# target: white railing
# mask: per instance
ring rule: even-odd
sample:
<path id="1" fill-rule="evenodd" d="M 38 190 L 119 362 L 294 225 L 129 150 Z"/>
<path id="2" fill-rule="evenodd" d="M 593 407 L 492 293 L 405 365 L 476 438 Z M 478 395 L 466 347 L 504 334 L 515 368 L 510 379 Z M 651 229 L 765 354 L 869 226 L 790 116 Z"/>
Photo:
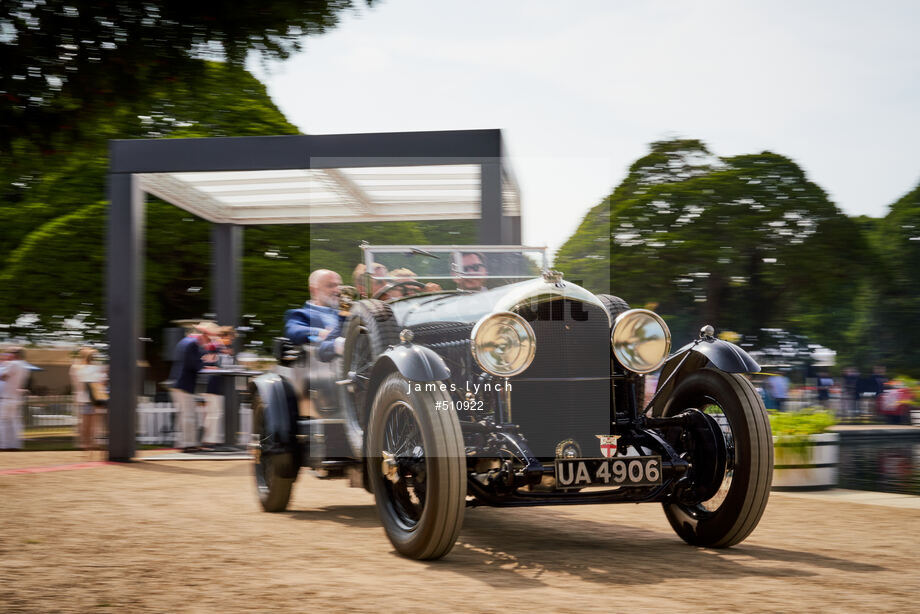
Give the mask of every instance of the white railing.
<path id="1" fill-rule="evenodd" d="M 138 402 L 137 413 L 137 443 L 149 445 L 174 445 L 179 436 L 177 410 L 172 403 L 157 403 L 146 401 Z M 239 424 L 237 445 L 246 445 L 249 441 L 251 433 L 252 423 L 251 406 L 247 403 L 241 403 L 239 411 Z"/>
<path id="2" fill-rule="evenodd" d="M 176 408 L 170 403 L 145 401 L 137 404 L 137 443 L 151 445 L 157 444 L 172 445 L 177 437 L 176 426 L 179 422 L 176 418 Z"/>
<path id="3" fill-rule="evenodd" d="M 35 396 L 31 395 L 26 397 L 23 406 L 23 426 L 31 431 L 40 430 L 58 430 L 64 427 L 74 427 L 79 423 L 78 410 L 78 405 L 74 403 L 72 395 L 55 395 Z"/>
<path id="4" fill-rule="evenodd" d="M 35 396 L 26 396 L 22 405 L 23 427 L 31 433 L 39 435 L 45 431 L 57 434 L 61 431 L 66 431 L 75 436 L 80 420 L 80 405 L 74 401 L 73 395 L 53 395 Z M 137 443 L 149 445 L 174 445 L 178 435 L 176 428 L 178 424 L 176 409 L 171 403 L 163 402 L 155 403 L 143 397 L 138 400 L 137 411 Z M 239 413 L 239 426 L 238 445 L 245 445 L 249 442 L 252 425 L 251 409 L 249 403 L 241 403 Z"/>

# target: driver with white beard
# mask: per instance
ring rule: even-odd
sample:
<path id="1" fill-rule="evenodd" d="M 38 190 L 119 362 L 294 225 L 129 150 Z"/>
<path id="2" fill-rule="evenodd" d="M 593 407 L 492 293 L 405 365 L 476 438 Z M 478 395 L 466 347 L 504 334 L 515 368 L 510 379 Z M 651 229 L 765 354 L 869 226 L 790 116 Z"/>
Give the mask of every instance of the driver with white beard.
<path id="1" fill-rule="evenodd" d="M 344 318 L 340 313 L 340 290 L 342 280 L 338 273 L 325 269 L 319 269 L 310 274 L 308 282 L 311 297 L 302 308 L 289 310 L 285 314 L 284 336 L 296 344 L 318 344 L 317 357 L 324 362 L 329 362 L 337 355 L 341 355 L 344 347 L 344 339 L 341 335 Z"/>

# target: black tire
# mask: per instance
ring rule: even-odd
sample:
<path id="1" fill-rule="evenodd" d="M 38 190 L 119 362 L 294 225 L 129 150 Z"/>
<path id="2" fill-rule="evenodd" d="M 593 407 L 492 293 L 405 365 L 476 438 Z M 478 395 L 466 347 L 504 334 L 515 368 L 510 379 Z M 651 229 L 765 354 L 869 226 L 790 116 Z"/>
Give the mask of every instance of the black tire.
<path id="1" fill-rule="evenodd" d="M 663 503 L 666 515 L 672 527 L 683 540 L 692 545 L 719 548 L 729 547 L 743 541 L 757 526 L 768 501 L 773 473 L 773 448 L 771 431 L 766 411 L 761 399 L 750 382 L 743 376 L 706 368 L 693 373 L 680 381 L 664 411 L 664 415 L 673 415 L 688 408 L 696 408 L 710 415 L 720 423 L 728 450 L 726 468 L 719 491 L 709 500 L 697 503 Z"/>
<path id="2" fill-rule="evenodd" d="M 367 442 L 369 474 L 378 512 L 388 538 L 399 553 L 409 558 L 425 560 L 442 558 L 454 547 L 463 521 L 467 488 L 465 452 L 462 433 L 448 393 L 443 391 L 409 391 L 410 382 L 396 372 L 385 377 L 376 393 L 370 419 Z M 385 458 L 393 459 L 390 464 L 385 463 Z M 446 410 L 435 407 L 451 407 Z"/>
<path id="3" fill-rule="evenodd" d="M 265 511 L 274 513 L 284 511 L 289 503 L 293 484 L 296 478 L 296 470 L 293 453 L 287 452 L 277 452 L 277 445 L 272 436 L 262 434 L 266 429 L 264 404 L 257 390 L 252 393 L 252 410 L 254 467 L 254 474 L 259 501 Z"/>
<path id="4" fill-rule="evenodd" d="M 345 341 L 341 363 L 340 379 L 353 379 L 353 385 L 341 388 L 341 404 L 354 419 L 361 421 L 361 413 L 367 405 L 367 379 L 377 357 L 391 345 L 397 345 L 399 329 L 395 318 L 389 306 L 381 300 L 367 299 L 354 303 L 351 308 L 349 317 L 343 329 Z"/>
<path id="5" fill-rule="evenodd" d="M 611 323 L 620 314 L 630 309 L 630 308 L 627 302 L 621 298 L 613 295 L 605 294 L 598 294 L 597 296 L 607 310 L 611 317 Z"/>

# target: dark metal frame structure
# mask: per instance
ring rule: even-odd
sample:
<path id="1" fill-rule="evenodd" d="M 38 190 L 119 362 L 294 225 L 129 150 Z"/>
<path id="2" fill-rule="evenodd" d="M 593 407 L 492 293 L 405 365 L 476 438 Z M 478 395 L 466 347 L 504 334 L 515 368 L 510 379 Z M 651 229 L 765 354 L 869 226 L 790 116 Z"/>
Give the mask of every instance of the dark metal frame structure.
<path id="1" fill-rule="evenodd" d="M 149 173 L 176 173 L 226 171 L 246 171 L 475 164 L 480 166 L 480 244 L 521 244 L 521 216 L 504 214 L 502 180 L 511 174 L 506 166 L 500 130 L 464 130 L 456 131 L 175 139 L 111 140 L 108 180 L 107 285 L 106 305 L 110 364 L 109 437 L 109 460 L 128 461 L 135 455 L 136 405 L 140 384 L 137 363 L 141 356 L 145 197 L 138 175 Z M 212 306 L 220 325 L 237 325 L 240 313 L 242 225 L 225 223 L 212 226 L 212 273 L 215 280 Z"/>

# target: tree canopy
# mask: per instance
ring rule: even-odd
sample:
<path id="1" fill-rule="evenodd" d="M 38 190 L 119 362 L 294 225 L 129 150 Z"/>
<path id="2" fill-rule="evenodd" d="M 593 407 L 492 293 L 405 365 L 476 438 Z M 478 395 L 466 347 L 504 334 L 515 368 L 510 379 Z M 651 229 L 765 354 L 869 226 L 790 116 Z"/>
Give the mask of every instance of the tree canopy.
<path id="1" fill-rule="evenodd" d="M 201 77 L 194 88 L 183 81 L 162 82 L 149 99 L 124 104 L 86 128 L 83 144 L 71 153 L 42 157 L 0 171 L 9 182 L 8 198 L 0 199 L 0 323 L 12 322 L 24 313 L 38 313 L 38 319 L 28 319 L 28 329 L 46 338 L 59 332 L 61 322 L 105 323 L 102 309 L 105 286 L 105 204 L 102 200 L 108 157 L 108 138 L 234 136 L 298 133 L 270 100 L 263 85 L 245 70 L 226 63 L 201 61 Z M 322 267 L 338 271 L 347 282 L 360 258 L 359 241 L 382 243 L 475 243 L 475 223 L 469 221 L 425 222 L 399 222 L 354 224 L 245 226 L 242 270 L 244 323 L 253 328 L 246 340 L 265 343 L 280 332 L 284 310 L 302 304 L 308 296 L 306 279 L 310 270 Z M 175 319 L 203 317 L 210 309 L 210 224 L 158 199 L 149 199 L 146 207 L 145 332 L 155 343 L 147 357 L 156 363 L 163 328 Z"/>
<path id="2" fill-rule="evenodd" d="M 39 166 L 30 168 L 25 162 L 13 169 L 5 168 L 14 198 L 0 199 L 0 318 L 7 320 L 25 312 L 62 316 L 87 311 L 99 313 L 104 289 L 105 207 L 102 201 L 108 160 L 107 139 L 116 138 L 167 136 L 240 136 L 266 134 L 296 134 L 296 130 L 274 106 L 261 83 L 244 70 L 229 64 L 199 61 L 201 77 L 194 88 L 184 82 L 162 82 L 148 100 L 121 105 L 86 130 L 83 144 L 71 153 L 41 158 Z M 177 317 L 175 295 L 182 294 L 192 303 L 184 307 L 199 315 L 207 309 L 207 297 L 190 296 L 187 289 L 203 285 L 189 281 L 208 277 L 209 260 L 207 224 L 185 222 L 195 218 L 174 207 L 153 199 L 147 206 L 147 250 L 151 256 L 146 263 L 148 324 L 161 324 L 164 317 Z M 95 268 L 82 269 L 84 263 L 95 263 Z M 9 173 L 22 175 L 20 181 Z"/>
<path id="3" fill-rule="evenodd" d="M 95 128 L 97 119 L 117 110 L 123 105 L 149 100 L 164 84 L 180 82 L 195 88 L 203 72 L 202 58 L 219 59 L 239 68 L 251 51 L 267 59 L 283 59 L 301 48 L 303 36 L 322 32 L 337 25 L 342 13 L 354 7 L 354 0 L 212 0 L 206 3 L 175 0 L 151 0 L 141 3 L 124 0 L 95 1 L 79 0 L 12 0 L 4 2 L 0 11 L 0 83 L 0 154 L 17 153 L 16 139 L 24 138 L 45 151 L 64 148 L 83 139 L 86 127 Z"/>
<path id="4" fill-rule="evenodd" d="M 704 323 L 758 337 L 765 328 L 787 328 L 807 334 L 832 347 L 842 347 L 853 316 L 855 296 L 851 282 L 864 276 L 870 253 L 858 224 L 841 213 L 791 159 L 769 152 L 724 158 L 715 157 L 701 141 L 674 140 L 651 144 L 651 153 L 635 162 L 625 180 L 604 201 L 590 211 L 573 237 L 559 251 L 556 263 L 572 277 L 583 278 L 596 292 L 609 290 L 638 305 L 651 304 L 670 318 L 676 333 L 691 335 Z"/>
<path id="5" fill-rule="evenodd" d="M 891 205 L 888 215 L 871 226 L 868 234 L 877 254 L 867 280 L 860 289 L 864 309 L 858 322 L 851 332 L 854 342 L 863 350 L 864 360 L 887 364 L 920 365 L 920 329 L 916 326 L 920 319 L 920 233 L 920 184 L 916 188 Z"/>

